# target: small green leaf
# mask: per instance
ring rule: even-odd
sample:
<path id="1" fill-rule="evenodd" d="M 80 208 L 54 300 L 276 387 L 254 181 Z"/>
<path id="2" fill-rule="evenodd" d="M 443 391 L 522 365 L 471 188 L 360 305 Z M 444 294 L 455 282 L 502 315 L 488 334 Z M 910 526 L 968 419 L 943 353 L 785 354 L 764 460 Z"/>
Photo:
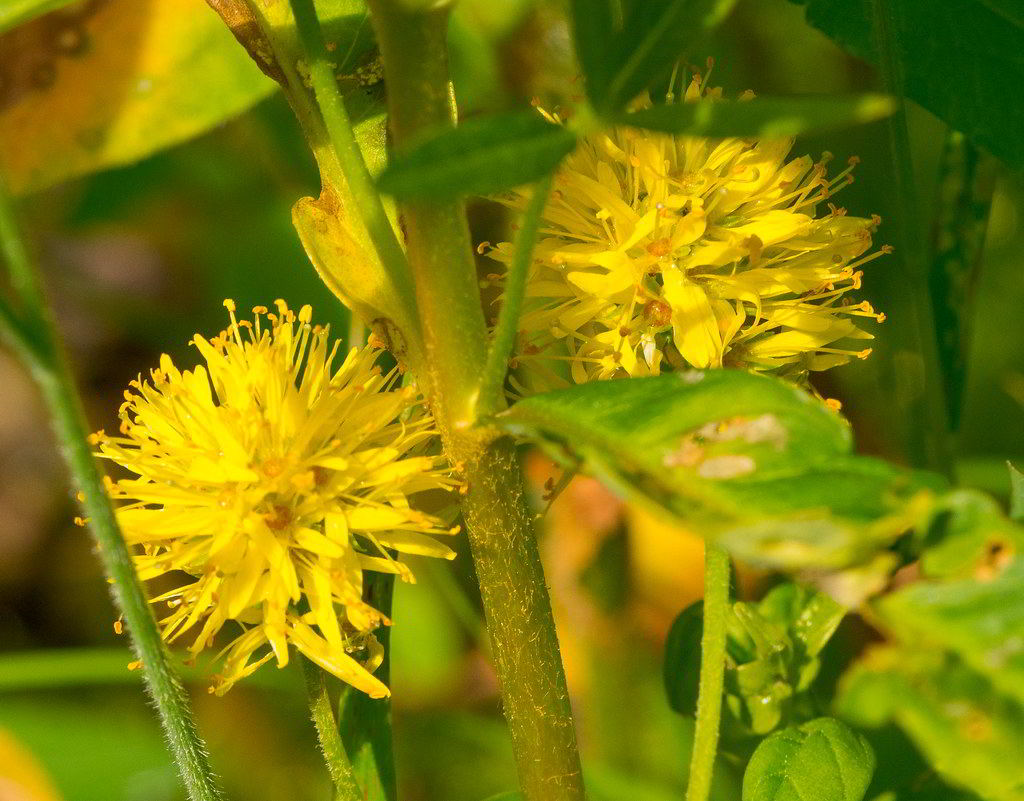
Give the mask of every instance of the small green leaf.
<path id="1" fill-rule="evenodd" d="M 766 97 L 740 101 L 718 100 L 711 102 L 689 103 L 682 102 L 669 105 L 659 105 L 629 113 L 621 113 L 613 118 L 619 124 L 678 134 L 713 137 L 741 137 L 782 138 L 825 131 L 878 120 L 892 113 L 896 104 L 885 95 L 866 94 L 852 97 L 834 97 L 830 96 L 802 98 Z"/>
<path id="2" fill-rule="evenodd" d="M 485 195 L 529 182 L 552 170 L 575 146 L 575 135 L 565 127 L 547 122 L 534 111 L 519 111 L 472 119 L 421 143 L 409 151 L 395 155 L 393 162 L 378 178 L 378 185 L 383 192 L 399 197 L 450 196 L 469 194 Z"/>
<path id="3" fill-rule="evenodd" d="M 1024 707 L 997 692 L 989 682 L 951 656 L 915 644 L 909 648 L 893 647 L 874 650 L 844 677 L 838 708 L 841 715 L 859 725 L 877 727 L 893 721 L 911 738 L 926 760 L 946 780 L 988 801 L 1021 801 L 1024 797 L 1024 779 L 1020 770 L 1024 762 Z"/>
<path id="4" fill-rule="evenodd" d="M 663 676 L 666 692 L 670 707 L 677 712 L 691 717 L 695 715 L 698 693 L 700 663 L 701 659 L 701 641 L 703 626 L 703 602 L 699 601 L 690 605 L 677 616 L 669 630 L 665 644 L 663 670 Z"/>
<path id="5" fill-rule="evenodd" d="M 794 728 L 785 729 L 766 738 L 756 749 L 743 775 L 742 801 L 860 801 L 867 789 L 875 767 L 875 757 L 866 739 L 835 719 L 820 718 Z"/>
<path id="6" fill-rule="evenodd" d="M 611 54 L 604 56 L 611 62 L 611 76 L 606 93 L 596 103 L 600 110 L 619 110 L 688 55 L 691 46 L 725 19 L 737 0 L 645 0 L 630 6 L 621 32 L 611 44 Z"/>
<path id="7" fill-rule="evenodd" d="M 803 655 L 813 657 L 817 656 L 831 638 L 847 610 L 824 593 L 793 583 L 786 583 L 773 588 L 758 604 L 758 611 L 761 616 L 784 627 L 802 647 Z"/>
<path id="8" fill-rule="evenodd" d="M 1010 474 L 1011 491 L 1009 515 L 1011 519 L 1017 522 L 1024 522 L 1024 474 L 1008 461 L 1007 464 Z"/>
<path id="9" fill-rule="evenodd" d="M 935 483 L 875 460 L 850 456 L 850 434 L 844 420 L 802 390 L 778 379 L 736 370 L 709 370 L 592 383 L 527 398 L 495 418 L 495 423 L 512 433 L 532 438 L 567 453 L 627 495 L 659 505 L 668 512 L 698 525 L 702 533 L 719 541 L 745 560 L 788 569 L 835 568 L 863 561 L 904 532 L 917 518 L 905 500 Z"/>

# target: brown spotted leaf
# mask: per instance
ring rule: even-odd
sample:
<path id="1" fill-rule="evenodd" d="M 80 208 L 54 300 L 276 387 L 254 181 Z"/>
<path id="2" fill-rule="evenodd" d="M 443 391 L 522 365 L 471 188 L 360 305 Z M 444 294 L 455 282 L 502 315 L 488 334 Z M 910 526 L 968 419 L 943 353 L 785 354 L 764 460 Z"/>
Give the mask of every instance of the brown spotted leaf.
<path id="1" fill-rule="evenodd" d="M 45 14 L 0 36 L 0 163 L 14 192 L 26 193 L 100 169 L 128 163 L 192 137 L 241 112 L 275 89 L 234 39 L 225 25 L 202 0 L 90 0 Z"/>

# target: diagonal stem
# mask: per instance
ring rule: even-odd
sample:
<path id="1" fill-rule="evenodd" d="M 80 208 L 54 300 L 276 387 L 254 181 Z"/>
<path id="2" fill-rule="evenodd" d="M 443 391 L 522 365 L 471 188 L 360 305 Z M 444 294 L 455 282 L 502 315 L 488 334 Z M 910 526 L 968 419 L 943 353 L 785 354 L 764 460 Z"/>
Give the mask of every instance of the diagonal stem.
<path id="1" fill-rule="evenodd" d="M 148 602 L 134 568 L 133 559 L 121 533 L 98 466 L 88 444 L 88 426 L 59 335 L 49 316 L 37 270 L 15 220 L 13 204 L 0 180 L 0 242 L 15 285 L 32 325 L 32 335 L 40 340 L 28 365 L 39 387 L 51 417 L 66 462 L 76 486 L 106 573 L 113 582 L 113 596 L 123 615 L 150 694 L 156 707 L 191 801 L 218 801 L 223 797 L 213 777 L 206 748 L 195 726 L 187 694 L 172 666 Z"/>
<path id="2" fill-rule="evenodd" d="M 479 417 L 484 417 L 501 409 L 504 405 L 503 389 L 509 360 L 513 350 L 535 244 L 542 214 L 547 202 L 553 181 L 553 173 L 539 180 L 535 187 L 522 219 L 515 243 L 513 260 L 507 272 L 501 308 L 488 351 L 480 383 L 476 412 Z"/>

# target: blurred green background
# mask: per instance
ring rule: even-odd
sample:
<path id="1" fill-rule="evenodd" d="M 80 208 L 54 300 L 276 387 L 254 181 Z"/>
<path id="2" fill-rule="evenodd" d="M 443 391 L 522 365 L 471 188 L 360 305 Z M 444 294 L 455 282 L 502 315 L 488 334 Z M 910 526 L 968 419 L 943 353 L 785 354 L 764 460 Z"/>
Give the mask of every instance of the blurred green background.
<path id="1" fill-rule="evenodd" d="M 191 141 L 141 161 L 32 195 L 24 205 L 94 427 L 114 428 L 122 389 L 166 352 L 188 364 L 195 356 L 186 343 L 194 332 L 215 333 L 224 325 L 222 299 L 232 297 L 243 308 L 283 297 L 294 307 L 311 302 L 317 319 L 345 331 L 346 316 L 309 265 L 290 223 L 292 202 L 318 192 L 317 172 L 284 99 L 277 93 L 235 119 Z M 37 766 L 46 776 L 30 801 L 173 801 L 184 797 L 137 676 L 124 668 L 132 657 L 112 626 L 115 615 L 87 534 L 71 524 L 76 511 L 48 426 L 27 376 L 8 354 L 0 355 L 0 779 Z M 700 545 L 683 533 L 666 531 L 589 481 L 576 481 L 543 521 L 543 550 L 559 621 L 586 769 L 599 799 L 661 801 L 682 797 L 691 723 L 671 713 L 663 695 L 660 668 L 662 642 L 673 616 L 700 594 Z M 412 564 L 420 582 L 397 588 L 392 641 L 396 750 L 403 800 L 474 801 L 515 787 L 514 767 L 480 630 L 479 611 L 464 540 L 454 565 Z M 963 298 L 969 303 L 970 359 L 956 451 L 962 481 L 1005 496 L 1005 460 L 1024 457 L 1024 328 L 1017 323 L 1023 306 L 1024 180 L 1002 171 L 996 182 L 980 274 Z M 209 696 L 201 676 L 193 675 L 198 718 L 232 799 L 328 799 L 331 793 L 307 717 L 301 678 L 292 667 L 280 672 L 268 667 L 221 699 Z M 878 88 L 875 73 L 803 22 L 803 10 L 785 0 L 745 0 L 700 54 L 716 58 L 712 82 L 734 96 L 748 87 L 762 94 L 847 93 Z M 497 34 L 467 11 L 453 25 L 453 70 L 464 113 L 494 109 L 555 87 L 529 83 L 518 65 L 542 61 L 552 67 L 546 81 L 570 80 L 568 35 L 556 11 L 548 8 Z M 896 290 L 889 256 L 868 265 L 863 295 L 888 314 L 873 359 L 834 371 L 823 380 L 822 391 L 843 401 L 863 450 L 899 459 L 888 398 L 907 300 Z M 837 165 L 858 154 L 857 182 L 837 200 L 856 215 L 882 214 L 879 243 L 886 242 L 895 210 L 883 124 L 798 142 L 793 154 L 834 152 Z M 915 106 L 910 119 L 922 223 L 927 229 L 939 191 L 943 124 Z M 500 237 L 501 215 L 481 202 L 471 209 L 479 240 Z M 737 776 L 724 763 L 717 798 L 738 798 Z M 550 467 L 532 456 L 527 469 L 538 494 Z M 859 644 L 853 629 L 834 644 L 835 657 Z M 914 759 L 903 740 L 885 746 Z"/>

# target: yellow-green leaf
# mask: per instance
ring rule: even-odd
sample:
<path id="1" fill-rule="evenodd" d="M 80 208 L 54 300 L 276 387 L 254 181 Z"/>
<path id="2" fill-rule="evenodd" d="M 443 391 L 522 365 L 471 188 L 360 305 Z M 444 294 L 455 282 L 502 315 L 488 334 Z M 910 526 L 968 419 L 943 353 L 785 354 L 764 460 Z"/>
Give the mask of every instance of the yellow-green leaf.
<path id="1" fill-rule="evenodd" d="M 128 163 L 196 135 L 253 105 L 275 89 L 203 0 L 98 0 L 49 13 L 0 36 L 0 139 L 0 165 L 15 193 L 26 193 L 100 169 Z"/>

